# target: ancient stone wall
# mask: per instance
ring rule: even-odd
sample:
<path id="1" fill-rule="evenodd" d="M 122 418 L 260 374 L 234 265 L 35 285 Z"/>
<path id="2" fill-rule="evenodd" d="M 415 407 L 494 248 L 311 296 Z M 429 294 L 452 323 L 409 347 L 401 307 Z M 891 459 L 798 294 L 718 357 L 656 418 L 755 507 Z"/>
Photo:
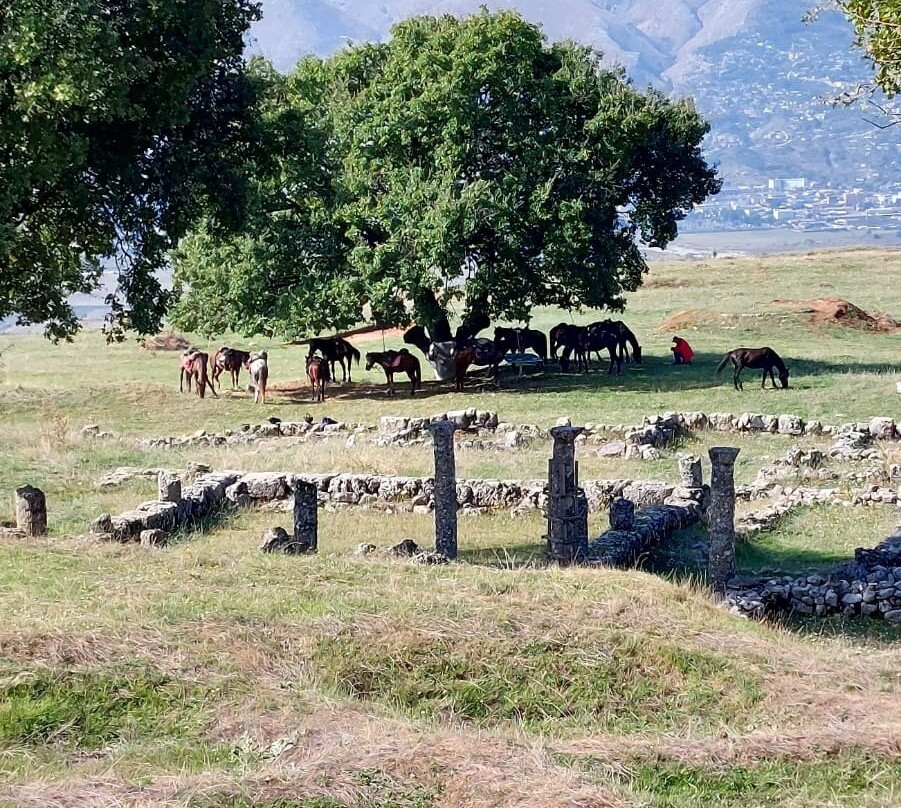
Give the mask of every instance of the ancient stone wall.
<path id="1" fill-rule="evenodd" d="M 732 584 L 727 591 L 727 602 L 739 613 L 756 617 L 779 612 L 791 611 L 805 615 L 820 615 L 839 614 L 847 616 L 868 616 L 882 619 L 901 625 L 901 526 L 897 531 L 874 549 L 856 549 L 854 562 L 841 565 L 825 573 L 792 578 L 788 576 Z"/>

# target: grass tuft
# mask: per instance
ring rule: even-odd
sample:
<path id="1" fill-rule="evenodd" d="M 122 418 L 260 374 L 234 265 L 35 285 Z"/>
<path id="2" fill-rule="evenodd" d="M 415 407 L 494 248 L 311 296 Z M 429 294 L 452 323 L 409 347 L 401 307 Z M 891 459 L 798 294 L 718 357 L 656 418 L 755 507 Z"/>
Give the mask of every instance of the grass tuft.
<path id="1" fill-rule="evenodd" d="M 196 724 L 201 703 L 196 690 L 161 673 L 141 668 L 67 670 L 41 666 L 15 672 L 7 670 L 0 684 L 0 743 L 34 745 L 53 743 L 77 749 L 96 749 L 112 743 L 181 735 L 190 723 Z"/>

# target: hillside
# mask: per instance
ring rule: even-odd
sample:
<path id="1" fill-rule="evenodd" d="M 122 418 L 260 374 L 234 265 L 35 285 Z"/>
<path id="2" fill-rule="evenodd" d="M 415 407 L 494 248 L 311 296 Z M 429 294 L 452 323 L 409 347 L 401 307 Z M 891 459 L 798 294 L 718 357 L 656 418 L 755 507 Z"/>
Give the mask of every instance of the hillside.
<path id="1" fill-rule="evenodd" d="M 728 185 L 764 184 L 769 177 L 804 176 L 823 186 L 879 189 L 891 186 L 898 174 L 899 157 L 896 132 L 879 130 L 863 120 L 860 110 L 834 109 L 823 100 L 867 76 L 867 67 L 850 47 L 850 27 L 838 13 L 825 13 L 815 24 L 805 25 L 801 20 L 812 4 L 805 0 L 677 0 L 664 4 L 643 0 L 517 0 L 486 3 L 491 8 L 517 8 L 527 19 L 540 23 L 550 40 L 571 39 L 600 48 L 611 62 L 622 63 L 638 86 L 651 85 L 680 96 L 691 95 L 712 124 L 708 148 L 711 159 L 720 164 Z M 379 3 L 354 3 L 349 0 L 263 0 L 264 19 L 254 28 L 255 47 L 287 70 L 299 55 L 310 51 L 326 56 L 350 41 L 385 39 L 392 24 L 415 14 L 470 13 L 483 4 L 478 0 L 385 0 Z"/>

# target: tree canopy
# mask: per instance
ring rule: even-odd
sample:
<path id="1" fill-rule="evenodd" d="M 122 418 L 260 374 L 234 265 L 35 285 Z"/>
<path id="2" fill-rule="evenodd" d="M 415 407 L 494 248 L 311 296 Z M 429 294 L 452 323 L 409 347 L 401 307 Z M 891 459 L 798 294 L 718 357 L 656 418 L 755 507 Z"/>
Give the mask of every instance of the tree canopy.
<path id="1" fill-rule="evenodd" d="M 247 170 L 251 179 L 246 230 L 231 235 L 204 225 L 183 240 L 175 256 L 176 286 L 181 295 L 173 316 L 178 325 L 211 334 L 226 329 L 297 335 L 347 327 L 362 320 L 401 324 L 415 319 L 440 340 L 450 334 L 446 316 L 457 301 L 465 301 L 464 319 L 491 317 L 527 319 L 532 305 L 623 308 L 624 293 L 638 288 L 646 267 L 635 238 L 663 247 L 677 235 L 677 222 L 695 205 L 720 188 L 715 170 L 706 163 L 699 147 L 708 127 L 689 100 L 673 101 L 653 90 L 638 92 L 619 69 L 603 69 L 598 52 L 571 43 L 547 45 L 538 28 L 511 12 L 482 12 L 469 17 L 413 18 L 394 27 L 388 43 L 352 45 L 326 60 L 308 56 L 286 77 L 259 63 L 251 72 L 265 89 L 256 109 L 264 144 Z"/>
<path id="2" fill-rule="evenodd" d="M 901 0 L 836 0 L 837 4 L 854 26 L 857 46 L 861 48 L 873 64 L 875 72 L 874 80 L 876 85 L 890 98 L 901 92 Z"/>
<path id="3" fill-rule="evenodd" d="M 233 218 L 243 211 L 243 172 L 231 169 L 247 146 L 242 123 L 252 95 L 243 75 L 243 35 L 259 11 L 252 0 L 14 0 L 0 12 L 0 240 L 0 318 L 16 313 L 22 323 L 46 323 L 47 334 L 55 338 L 70 336 L 78 326 L 67 299 L 73 292 L 91 292 L 98 287 L 104 258 L 114 259 L 119 284 L 110 301 L 118 321 L 143 332 L 157 328 L 170 299 L 153 272 L 167 263 L 167 252 L 200 214 L 227 213 Z"/>

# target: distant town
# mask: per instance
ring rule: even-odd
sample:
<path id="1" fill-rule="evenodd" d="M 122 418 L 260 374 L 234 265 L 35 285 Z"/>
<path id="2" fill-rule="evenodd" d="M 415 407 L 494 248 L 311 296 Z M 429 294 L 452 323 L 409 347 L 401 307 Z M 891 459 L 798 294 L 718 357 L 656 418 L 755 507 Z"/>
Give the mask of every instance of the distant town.
<path id="1" fill-rule="evenodd" d="M 872 231 L 901 230 L 901 188 L 891 191 L 871 191 L 858 188 L 841 189 L 822 187 L 804 177 L 770 178 L 764 187 L 728 187 L 694 210 L 680 226 L 680 232 L 696 232 L 726 230 L 752 230 L 786 228 L 802 231 Z"/>

